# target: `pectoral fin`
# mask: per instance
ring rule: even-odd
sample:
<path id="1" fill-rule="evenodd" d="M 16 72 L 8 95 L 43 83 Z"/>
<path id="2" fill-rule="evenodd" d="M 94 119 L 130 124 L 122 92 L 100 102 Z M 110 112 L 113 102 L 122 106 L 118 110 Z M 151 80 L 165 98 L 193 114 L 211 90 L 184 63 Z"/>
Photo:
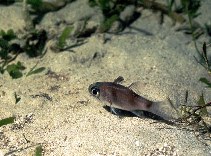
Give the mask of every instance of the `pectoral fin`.
<path id="1" fill-rule="evenodd" d="M 119 116 L 121 115 L 121 110 L 113 107 L 110 107 L 111 113 L 112 113 Z"/>

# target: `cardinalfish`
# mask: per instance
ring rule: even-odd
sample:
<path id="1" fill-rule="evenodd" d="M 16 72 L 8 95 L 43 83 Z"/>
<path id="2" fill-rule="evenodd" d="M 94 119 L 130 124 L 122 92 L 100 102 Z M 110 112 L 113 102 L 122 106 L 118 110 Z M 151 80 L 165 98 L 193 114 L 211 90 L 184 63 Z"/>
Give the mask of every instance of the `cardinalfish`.
<path id="1" fill-rule="evenodd" d="M 118 78 L 113 81 L 115 82 L 97 82 L 90 85 L 88 91 L 89 89 L 90 94 L 98 99 L 103 102 L 107 102 L 105 104 L 111 108 L 111 112 L 117 115 L 118 115 L 119 110 L 123 110 L 132 112 L 134 114 L 139 117 L 143 117 L 143 111 L 146 111 L 154 114 L 160 117 L 165 120 L 169 120 L 172 119 L 171 115 L 165 112 L 166 111 L 162 109 L 162 102 L 154 102 L 147 99 L 139 95 L 133 91 L 130 87 L 126 87 L 120 84 L 124 79 L 123 77 L 119 76 Z"/>

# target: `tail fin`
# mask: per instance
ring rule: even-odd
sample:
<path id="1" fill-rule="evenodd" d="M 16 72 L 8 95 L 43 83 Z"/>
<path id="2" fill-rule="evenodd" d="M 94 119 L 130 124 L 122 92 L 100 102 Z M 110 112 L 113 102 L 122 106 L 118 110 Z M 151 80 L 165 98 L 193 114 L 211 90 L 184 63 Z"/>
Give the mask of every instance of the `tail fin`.
<path id="1" fill-rule="evenodd" d="M 170 120 L 177 119 L 178 117 L 176 109 L 170 104 L 168 100 L 164 100 L 166 101 L 157 102 L 153 102 L 152 106 L 150 107 L 149 112 L 153 113 L 154 114 L 159 116 L 165 120 Z"/>

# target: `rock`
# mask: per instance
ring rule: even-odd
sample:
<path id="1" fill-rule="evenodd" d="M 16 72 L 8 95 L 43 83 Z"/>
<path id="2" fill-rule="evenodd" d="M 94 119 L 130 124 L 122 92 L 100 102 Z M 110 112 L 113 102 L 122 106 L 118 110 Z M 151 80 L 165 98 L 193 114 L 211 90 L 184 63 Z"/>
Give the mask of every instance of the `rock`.
<path id="1" fill-rule="evenodd" d="M 28 4 L 31 4 L 33 9 L 39 13 L 41 12 L 43 13 L 51 11 L 55 11 L 60 9 L 66 5 L 67 4 L 67 0 L 42 0 L 41 5 L 39 2 L 36 6 L 36 4 L 32 5 L 31 3 Z"/>
<path id="2" fill-rule="evenodd" d="M 108 32 L 112 33 L 116 33 L 122 31 L 123 30 L 123 26 L 122 22 L 118 21 L 117 21 L 113 22 L 113 23 Z"/>
<path id="3" fill-rule="evenodd" d="M 134 5 L 128 5 L 120 14 L 120 19 L 126 23 L 128 23 L 132 20 L 134 19 L 135 7 Z"/>
<path id="4" fill-rule="evenodd" d="M 7 7 L 1 7 L 0 12 L 0 29 L 2 29 L 6 31 L 9 29 L 13 29 L 14 31 L 15 32 L 24 28 L 25 26 L 25 22 L 23 17 L 22 10 L 21 6 L 13 5 L 11 5 Z"/>

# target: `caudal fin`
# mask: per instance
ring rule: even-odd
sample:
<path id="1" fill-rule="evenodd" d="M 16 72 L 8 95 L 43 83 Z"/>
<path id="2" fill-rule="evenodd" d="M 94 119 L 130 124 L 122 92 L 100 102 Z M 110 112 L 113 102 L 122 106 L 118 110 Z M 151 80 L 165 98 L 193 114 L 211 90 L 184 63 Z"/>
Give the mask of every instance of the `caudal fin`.
<path id="1" fill-rule="evenodd" d="M 150 107 L 149 112 L 150 112 L 164 119 L 165 120 L 170 120 L 177 119 L 178 117 L 176 109 L 170 104 L 168 100 L 160 102 L 153 102 L 152 106 Z"/>

